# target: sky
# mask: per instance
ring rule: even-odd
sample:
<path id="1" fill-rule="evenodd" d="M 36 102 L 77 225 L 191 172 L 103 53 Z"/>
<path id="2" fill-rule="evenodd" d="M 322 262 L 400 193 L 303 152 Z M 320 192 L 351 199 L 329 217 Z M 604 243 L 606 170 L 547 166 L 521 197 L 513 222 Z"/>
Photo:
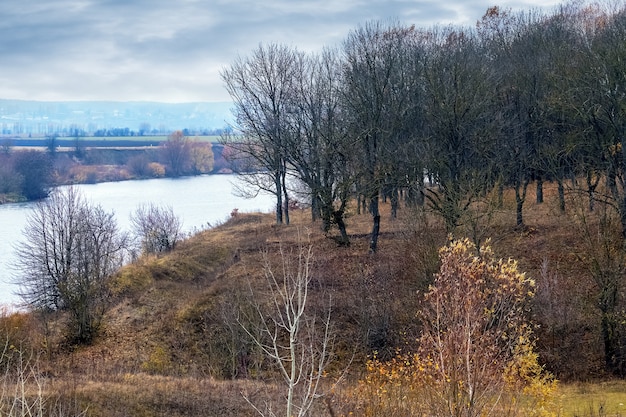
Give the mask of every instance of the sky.
<path id="1" fill-rule="evenodd" d="M 238 55 L 244 57 L 261 44 L 278 43 L 309 52 L 319 51 L 326 46 L 339 46 L 351 30 L 370 21 L 394 20 L 421 28 L 451 24 L 472 27 L 488 8 L 496 4 L 515 11 L 543 7 L 548 10 L 562 2 L 550 0 L 499 1 L 489 0 L 1 0 L 0 5 L 0 99 L 55 101 L 103 100 L 110 101 L 203 102 L 230 101 L 219 72 L 230 65 Z"/>

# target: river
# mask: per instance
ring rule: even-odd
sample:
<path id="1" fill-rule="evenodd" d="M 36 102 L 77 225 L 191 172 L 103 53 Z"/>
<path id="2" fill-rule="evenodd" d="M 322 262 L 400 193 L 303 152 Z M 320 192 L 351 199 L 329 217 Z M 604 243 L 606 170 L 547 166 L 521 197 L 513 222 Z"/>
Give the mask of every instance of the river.
<path id="1" fill-rule="evenodd" d="M 173 179 L 155 179 L 79 185 L 76 186 L 88 201 L 100 205 L 109 212 L 114 211 L 120 229 L 128 231 L 130 227 L 130 216 L 140 205 L 151 203 L 163 206 L 170 206 L 182 222 L 183 230 L 189 232 L 214 226 L 228 219 L 232 210 L 236 208 L 241 212 L 268 212 L 272 210 L 275 201 L 271 195 L 262 194 L 253 199 L 246 199 L 233 194 L 233 184 L 236 180 L 235 175 L 206 175 Z M 15 244 L 22 239 L 22 232 L 29 214 L 36 203 L 0 204 L 0 305 L 16 305 L 21 299 L 14 293 L 19 289 L 15 281 L 20 276 L 13 266 L 15 262 L 14 251 Z"/>

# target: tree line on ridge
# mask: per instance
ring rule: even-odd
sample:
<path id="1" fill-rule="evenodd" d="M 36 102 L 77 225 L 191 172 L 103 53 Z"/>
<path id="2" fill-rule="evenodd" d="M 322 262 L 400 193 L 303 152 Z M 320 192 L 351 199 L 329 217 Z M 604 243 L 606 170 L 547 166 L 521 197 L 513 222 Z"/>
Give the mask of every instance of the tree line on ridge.
<path id="1" fill-rule="evenodd" d="M 597 201 L 613 205 L 620 215 L 622 236 L 626 238 L 626 159 L 622 150 L 626 136 L 626 8 L 570 3 L 545 14 L 536 10 L 515 13 L 493 6 L 474 27 L 447 26 L 422 29 L 395 22 L 370 22 L 351 31 L 339 48 L 328 48 L 317 54 L 303 53 L 296 48 L 277 44 L 261 45 L 223 70 L 221 75 L 234 102 L 235 129 L 223 140 L 235 149 L 230 157 L 237 161 L 246 183 L 276 195 L 276 223 L 289 223 L 290 198 L 303 189 L 311 205 L 313 219 L 322 218 L 324 230 L 337 226 L 343 244 L 349 244 L 344 221 L 348 200 L 357 199 L 358 210 L 369 210 L 372 216 L 370 251 L 375 253 L 380 229 L 379 199 L 390 200 L 393 217 L 403 201 L 408 205 L 427 205 L 441 216 L 449 232 L 470 221 L 472 210 L 494 192 L 500 196 L 506 187 L 515 191 L 517 227 L 524 227 L 524 207 L 529 184 L 536 181 L 538 198 L 541 202 L 543 185 L 547 180 L 558 184 L 560 208 L 565 211 L 565 182 L 588 195 L 591 210 Z M 597 186 L 603 181 L 607 185 L 605 194 Z"/>

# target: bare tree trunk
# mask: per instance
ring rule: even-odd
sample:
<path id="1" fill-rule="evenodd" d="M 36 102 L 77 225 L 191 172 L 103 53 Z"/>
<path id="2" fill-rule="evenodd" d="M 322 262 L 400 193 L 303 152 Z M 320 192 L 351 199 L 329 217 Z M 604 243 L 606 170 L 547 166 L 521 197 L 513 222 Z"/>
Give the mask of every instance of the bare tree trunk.
<path id="1" fill-rule="evenodd" d="M 520 183 L 516 184 L 515 188 L 516 206 L 516 227 L 520 228 L 524 227 L 523 214 L 523 205 L 525 200 L 527 188 L 529 181 L 526 179 Z"/>
<path id="2" fill-rule="evenodd" d="M 399 193 L 398 188 L 397 186 L 393 186 L 391 192 L 391 197 L 390 195 L 391 203 L 391 215 L 392 219 L 396 219 L 397 217 L 397 213 L 399 205 Z"/>
<path id="3" fill-rule="evenodd" d="M 289 201 L 290 203 L 286 182 L 286 169 L 284 166 L 281 175 L 281 183 L 282 187 L 280 192 L 282 192 L 284 197 L 284 221 L 286 225 L 290 225 L 289 208 Z"/>
<path id="4" fill-rule="evenodd" d="M 341 237 L 340 244 L 343 246 L 348 246 L 350 243 L 349 238 L 347 232 L 345 223 L 343 219 L 344 215 L 344 208 L 334 211 L 333 214 L 334 220 L 340 232 Z"/>
<path id="5" fill-rule="evenodd" d="M 589 205 L 589 211 L 593 211 L 595 202 L 595 191 L 599 183 L 599 175 L 594 180 L 593 173 L 588 169 L 586 176 Z"/>
<path id="6" fill-rule="evenodd" d="M 565 211 L 565 196 L 563 180 L 559 178 L 560 179 L 557 179 L 558 190 L 559 204 L 559 208 L 562 213 L 566 212 Z"/>
<path id="7" fill-rule="evenodd" d="M 601 325 L 601 332 L 604 344 L 605 367 L 608 371 L 617 376 L 624 376 L 624 360 L 620 359 L 621 350 L 619 347 L 619 339 L 617 329 L 616 314 L 615 310 L 617 303 L 617 289 L 615 285 L 608 285 L 603 288 L 600 295 Z"/>
<path id="8" fill-rule="evenodd" d="M 370 211 L 372 215 L 373 219 L 373 227 L 372 229 L 369 250 L 370 253 L 374 253 L 377 251 L 377 247 L 378 239 L 380 231 L 380 220 L 379 203 L 378 195 L 370 197 Z"/>
<path id="9" fill-rule="evenodd" d="M 321 206 L 319 197 L 317 193 L 313 193 L 311 199 L 311 221 L 315 223 L 318 219 L 322 218 L 321 213 Z"/>
<path id="10" fill-rule="evenodd" d="M 622 151 L 621 152 L 621 157 L 616 164 L 617 166 L 612 168 L 609 180 L 609 187 L 616 202 L 617 202 L 621 226 L 621 234 L 623 242 L 623 246 L 626 246 L 626 186 L 624 176 L 626 173 L 626 151 L 624 150 L 626 145 L 626 131 L 622 136 L 620 143 Z"/>
<path id="11" fill-rule="evenodd" d="M 274 179 L 276 190 L 276 224 L 283 224 L 283 209 L 282 190 L 281 181 L 279 173 L 276 173 Z"/>
<path id="12" fill-rule="evenodd" d="M 536 183 L 536 201 L 539 205 L 540 204 L 544 202 L 543 185 L 543 179 L 538 179 Z"/>

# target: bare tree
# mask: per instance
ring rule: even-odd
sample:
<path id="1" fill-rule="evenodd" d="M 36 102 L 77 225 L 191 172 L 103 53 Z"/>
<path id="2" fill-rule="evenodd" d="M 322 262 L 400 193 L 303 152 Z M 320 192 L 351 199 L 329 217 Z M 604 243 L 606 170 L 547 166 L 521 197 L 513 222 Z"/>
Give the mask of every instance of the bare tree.
<path id="1" fill-rule="evenodd" d="M 429 139 L 426 146 L 426 166 L 437 186 L 429 188 L 426 196 L 431 206 L 444 220 L 448 232 L 453 232 L 463 221 L 475 200 L 493 187 L 493 171 L 498 172 L 493 155 L 493 144 L 501 123 L 494 98 L 495 87 L 497 80 L 494 72 L 487 61 L 485 51 L 476 37 L 469 31 L 460 31 L 454 28 L 433 29 L 429 45 L 424 80 L 425 98 L 424 102 L 425 134 Z"/>
<path id="2" fill-rule="evenodd" d="M 353 184 L 354 162 L 350 139 L 341 106 L 341 68 L 337 53 L 333 50 L 325 50 L 320 56 L 307 56 L 304 60 L 303 70 L 298 73 L 296 78 L 298 98 L 293 116 L 296 127 L 287 147 L 287 155 L 298 179 L 307 186 L 311 203 L 313 221 L 321 217 L 324 231 L 328 232 L 332 225 L 336 225 L 340 232 L 339 244 L 349 245 L 344 217 Z"/>
<path id="3" fill-rule="evenodd" d="M 308 415 L 314 403 L 321 395 L 320 384 L 324 373 L 332 357 L 333 340 L 330 319 L 330 307 L 322 321 L 309 312 L 309 287 L 312 280 L 311 267 L 313 255 L 311 246 L 300 245 L 295 254 L 286 253 L 282 247 L 280 251 L 282 263 L 281 274 L 276 274 L 267 253 L 264 254 L 265 265 L 264 272 L 270 296 L 269 312 L 257 303 L 256 310 L 262 324 L 260 329 L 244 328 L 254 342 L 275 365 L 286 387 L 285 416 L 290 417 L 296 416 L 301 417 Z M 262 416 L 276 416 L 270 404 L 263 409 L 245 397 Z"/>
<path id="4" fill-rule="evenodd" d="M 197 140 L 193 140 L 190 145 L 190 167 L 191 171 L 194 175 L 210 173 L 213 169 L 214 165 L 214 156 L 211 143 L 201 142 Z"/>
<path id="5" fill-rule="evenodd" d="M 604 349 L 605 368 L 610 373 L 619 377 L 626 377 L 626 316 L 625 312 L 626 298 L 626 253 L 621 232 L 621 217 L 609 205 L 600 205 L 599 209 L 590 212 L 586 211 L 581 201 L 575 203 L 573 212 L 574 220 L 573 224 L 580 235 L 584 246 L 584 255 L 578 255 L 589 275 L 595 283 L 596 306 L 600 313 L 600 328 Z"/>
<path id="6" fill-rule="evenodd" d="M 151 203 L 152 204 L 139 206 L 131 216 L 131 222 L 134 235 L 140 242 L 141 250 L 145 253 L 158 253 L 167 252 L 174 249 L 178 241 L 182 239 L 182 227 L 180 219 L 174 213 L 172 207 L 160 207 Z"/>
<path id="7" fill-rule="evenodd" d="M 191 144 L 189 139 L 184 135 L 182 131 L 175 131 L 169 135 L 167 141 L 162 144 L 162 156 L 164 161 L 169 168 L 168 175 L 176 177 L 183 175 L 190 171 L 191 159 Z"/>
<path id="8" fill-rule="evenodd" d="M 588 151 L 581 155 L 580 161 L 594 161 L 598 171 L 603 171 L 609 194 L 598 198 L 614 206 L 620 217 L 622 239 L 626 242 L 626 151 L 626 74 L 624 70 L 623 58 L 626 51 L 624 40 L 626 36 L 626 7 L 622 6 L 615 13 L 608 13 L 602 10 L 586 9 L 581 15 L 587 15 L 584 23 L 586 28 L 590 28 L 582 45 L 584 54 L 578 69 L 580 75 L 571 83 L 577 94 L 577 100 L 573 104 L 576 114 L 583 122 L 581 140 L 581 147 L 587 142 L 596 145 L 587 147 Z"/>
<path id="9" fill-rule="evenodd" d="M 23 234 L 25 239 L 17 245 L 17 266 L 22 274 L 18 281 L 22 285 L 21 296 L 30 307 L 40 310 L 65 310 L 70 312 L 70 335 L 75 343 L 89 343 L 97 332 L 106 307 L 107 279 L 122 265 L 126 239 L 119 231 L 113 213 L 107 213 L 99 206 L 94 206 L 85 201 L 77 189 L 70 186 L 63 191 L 56 191 L 46 200 L 39 202 L 27 221 Z"/>
<path id="10" fill-rule="evenodd" d="M 350 33 L 343 46 L 344 62 L 344 89 L 343 100 L 356 146 L 354 152 L 356 157 L 360 159 L 361 170 L 357 173 L 362 178 L 360 194 L 365 195 L 373 221 L 369 250 L 376 253 L 380 227 L 379 196 L 386 178 L 394 177 L 398 167 L 398 158 L 394 156 L 395 147 L 394 140 L 405 131 L 406 123 L 414 123 L 406 116 L 413 111 L 413 103 L 408 99 L 415 91 L 412 86 L 416 79 L 414 75 L 415 51 L 411 47 L 418 34 L 413 27 L 403 27 L 398 24 L 384 24 L 373 22 Z"/>
<path id="11" fill-rule="evenodd" d="M 273 44 L 266 46 L 259 46 L 248 59 L 238 58 L 229 68 L 224 70 L 221 75 L 234 102 L 234 113 L 237 125 L 234 134 L 226 136 L 225 140 L 234 151 L 233 156 L 239 163 L 241 179 L 254 188 L 270 192 L 276 196 L 276 220 L 278 224 L 284 223 L 289 224 L 289 196 L 287 192 L 287 176 L 288 162 L 285 150 L 287 138 L 292 134 L 290 124 L 290 110 L 294 105 L 294 73 L 300 69 L 301 53 L 287 47 Z M 242 166 L 242 162 L 248 163 Z"/>

